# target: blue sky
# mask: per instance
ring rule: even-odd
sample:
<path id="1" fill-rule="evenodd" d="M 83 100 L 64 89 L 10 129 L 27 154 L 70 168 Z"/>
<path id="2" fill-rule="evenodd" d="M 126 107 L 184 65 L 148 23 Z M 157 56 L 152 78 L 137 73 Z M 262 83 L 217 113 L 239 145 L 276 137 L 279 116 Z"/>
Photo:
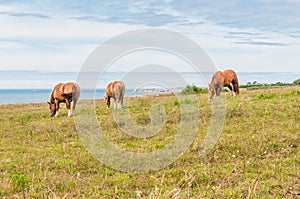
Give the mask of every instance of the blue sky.
<path id="1" fill-rule="evenodd" d="M 83 63 L 94 49 L 105 40 L 124 32 L 140 28 L 153 27 L 169 29 L 180 33 L 189 37 L 203 47 L 219 69 L 231 68 L 243 72 L 300 72 L 300 0 L 251 0 L 247 1 L 235 0 L 225 1 L 209 0 L 188 0 L 184 1 L 174 0 L 146 1 L 124 0 L 88 0 L 75 1 L 41 0 L 37 1 L 29 0 L 16 1 L 12 0 L 0 0 L 0 70 L 40 70 L 63 71 L 78 71 Z"/>

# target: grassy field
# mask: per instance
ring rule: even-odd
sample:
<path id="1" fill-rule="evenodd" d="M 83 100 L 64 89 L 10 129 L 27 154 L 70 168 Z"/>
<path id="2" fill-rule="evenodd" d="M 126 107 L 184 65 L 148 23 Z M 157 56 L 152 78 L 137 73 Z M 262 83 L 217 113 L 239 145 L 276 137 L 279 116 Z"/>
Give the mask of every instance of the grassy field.
<path id="1" fill-rule="evenodd" d="M 211 109 L 207 94 L 198 94 L 200 117 L 200 126 L 194 141 L 187 152 L 172 164 L 165 168 L 155 172 L 145 173 L 130 173 L 114 170 L 104 165 L 93 157 L 83 145 L 77 133 L 73 117 L 68 119 L 66 107 L 62 105 L 60 117 L 49 118 L 49 111 L 47 103 L 39 104 L 0 105 L 0 198 L 7 198 L 296 198 L 300 196 L 300 86 L 284 87 L 271 89 L 262 89 L 250 91 L 242 90 L 240 96 L 236 98 L 227 98 L 226 119 L 222 134 L 217 143 L 208 155 L 200 158 L 199 153 L 210 122 Z M 131 98 L 128 109 L 133 120 L 140 125 L 146 125 L 151 121 L 148 113 L 152 105 L 158 103 L 163 104 L 167 115 L 165 124 L 157 135 L 148 139 L 142 139 L 134 138 L 123 133 L 115 122 L 108 122 L 113 119 L 112 111 L 106 110 L 102 100 L 96 101 L 96 111 L 99 123 L 102 127 L 106 135 L 113 143 L 126 150 L 141 153 L 156 150 L 164 147 L 173 139 L 179 126 L 181 103 L 173 96 L 153 97 Z"/>

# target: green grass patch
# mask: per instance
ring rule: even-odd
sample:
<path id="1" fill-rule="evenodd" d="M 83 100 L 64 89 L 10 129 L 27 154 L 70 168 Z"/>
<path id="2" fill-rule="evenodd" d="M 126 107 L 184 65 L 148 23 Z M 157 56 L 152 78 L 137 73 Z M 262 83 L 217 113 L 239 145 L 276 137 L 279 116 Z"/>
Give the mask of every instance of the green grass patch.
<path id="1" fill-rule="evenodd" d="M 271 93 L 265 94 L 267 93 L 262 93 L 258 95 L 257 98 L 260 99 L 271 99 L 275 97 L 277 95 L 275 93 Z"/>
<path id="2" fill-rule="evenodd" d="M 11 175 L 12 185 L 13 190 L 19 192 L 24 190 L 27 186 L 27 180 L 26 175 L 22 174 L 20 174 L 19 172 Z"/>

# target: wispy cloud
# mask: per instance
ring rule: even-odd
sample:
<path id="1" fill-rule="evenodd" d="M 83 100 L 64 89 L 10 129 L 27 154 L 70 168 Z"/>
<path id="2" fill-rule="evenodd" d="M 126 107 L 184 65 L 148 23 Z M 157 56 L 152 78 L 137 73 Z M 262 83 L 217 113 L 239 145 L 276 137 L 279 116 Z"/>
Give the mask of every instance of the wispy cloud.
<path id="1" fill-rule="evenodd" d="M 236 36 L 255 36 L 262 35 L 260 33 L 246 32 L 229 32 L 226 34 Z"/>
<path id="2" fill-rule="evenodd" d="M 71 19 L 83 21 L 88 21 L 99 22 L 104 23 L 102 22 L 111 23 L 120 23 L 134 25 L 142 25 L 155 27 L 167 25 L 168 24 L 177 22 L 181 19 L 177 19 L 169 15 L 165 14 L 155 14 L 152 12 L 144 12 L 142 13 L 133 13 L 126 17 L 118 16 L 103 17 L 95 16 L 78 16 L 68 17 Z"/>
<path id="3" fill-rule="evenodd" d="M 242 41 L 250 41 L 254 39 L 256 40 L 258 39 L 263 40 L 270 39 L 270 37 L 268 37 L 262 34 L 263 33 L 253 32 L 247 32 L 243 31 L 245 32 L 228 32 L 224 34 L 224 36 L 225 38 L 241 40 Z"/>
<path id="4" fill-rule="evenodd" d="M 45 19 L 49 19 L 52 18 L 47 15 L 36 13 L 25 13 L 9 12 L 0 12 L 0 15 L 5 15 L 15 17 L 29 17 L 40 18 Z"/>
<path id="5" fill-rule="evenodd" d="M 267 46 L 286 46 L 290 45 L 286 43 L 270 42 L 254 41 L 238 41 L 233 43 L 238 44 L 243 44 L 252 45 Z"/>
<path id="6" fill-rule="evenodd" d="M 288 31 L 299 30 L 300 26 L 299 13 L 299 4 L 294 1 L 275 1 L 253 0 L 245 2 L 236 0 L 219 2 L 218 0 L 202 1 L 195 1 L 187 3 L 179 0 L 175 0 L 171 6 L 175 10 L 179 10 L 186 15 L 195 16 L 205 16 L 207 20 L 212 21 L 217 25 L 235 28 L 253 28 L 261 30 L 263 29 L 269 31 L 281 31 L 279 32 Z"/>
<path id="7" fill-rule="evenodd" d="M 130 25 L 142 25 L 155 27 L 162 26 L 173 23 L 184 23 L 188 21 L 178 12 L 173 11 L 169 8 L 163 7 L 157 5 L 151 5 L 146 2 L 135 2 L 129 3 L 125 6 L 120 6 L 108 4 L 107 7 L 114 7 L 115 11 L 110 13 L 104 12 L 100 12 L 101 14 L 99 17 L 99 13 L 95 13 L 95 11 L 88 15 L 80 15 L 69 17 L 76 20 L 89 21 L 101 22 L 114 23 L 122 23 Z"/>
<path id="8" fill-rule="evenodd" d="M 98 22 L 102 22 L 109 19 L 107 18 L 109 17 L 94 16 L 88 15 L 90 16 L 73 16 L 68 18 L 81 21 L 87 21 Z"/>
<path id="9" fill-rule="evenodd" d="M 300 38 L 300 33 L 296 34 L 290 34 L 289 36 L 293 38 Z"/>

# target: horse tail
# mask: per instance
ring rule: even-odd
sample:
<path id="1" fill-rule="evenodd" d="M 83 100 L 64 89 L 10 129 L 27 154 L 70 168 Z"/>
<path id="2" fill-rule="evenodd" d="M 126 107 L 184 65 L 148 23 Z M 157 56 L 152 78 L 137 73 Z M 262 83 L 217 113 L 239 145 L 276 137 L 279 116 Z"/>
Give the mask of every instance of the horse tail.
<path id="1" fill-rule="evenodd" d="M 236 84 L 236 93 L 239 94 L 239 85 L 237 81 Z"/>
<path id="2" fill-rule="evenodd" d="M 118 81 L 118 86 L 117 84 L 118 88 L 119 89 L 117 89 L 119 93 L 118 100 L 120 104 L 121 102 L 121 106 L 123 104 L 123 100 L 125 92 L 125 85 L 123 81 Z"/>
<path id="3" fill-rule="evenodd" d="M 237 75 L 233 70 L 234 75 L 234 79 L 233 83 L 234 91 L 237 93 L 235 94 L 239 94 L 239 84 L 237 76 Z"/>
<path id="4" fill-rule="evenodd" d="M 124 96 L 125 92 L 125 86 L 124 82 L 120 81 L 119 83 L 121 87 L 120 91 L 121 89 L 121 96 Z"/>
<path id="5" fill-rule="evenodd" d="M 78 98 L 79 100 L 80 94 L 80 88 L 78 84 L 74 83 L 73 87 L 72 88 L 72 100 L 76 102 L 77 102 Z"/>

